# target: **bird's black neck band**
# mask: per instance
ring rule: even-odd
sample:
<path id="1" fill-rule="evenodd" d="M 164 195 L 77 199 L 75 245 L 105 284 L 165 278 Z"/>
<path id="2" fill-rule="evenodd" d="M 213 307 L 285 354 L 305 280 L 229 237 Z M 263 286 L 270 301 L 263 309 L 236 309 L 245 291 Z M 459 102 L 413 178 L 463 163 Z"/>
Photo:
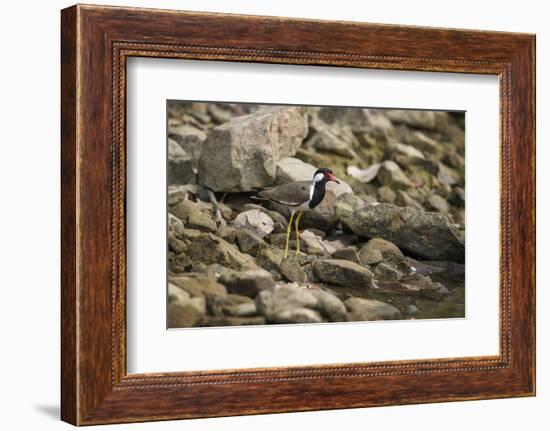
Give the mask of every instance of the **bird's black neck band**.
<path id="1" fill-rule="evenodd" d="M 310 201 L 309 204 L 310 209 L 313 209 L 319 205 L 323 199 L 325 195 L 326 189 L 326 185 L 327 181 L 326 180 L 322 180 L 315 183 L 314 184 L 313 193 Z"/>

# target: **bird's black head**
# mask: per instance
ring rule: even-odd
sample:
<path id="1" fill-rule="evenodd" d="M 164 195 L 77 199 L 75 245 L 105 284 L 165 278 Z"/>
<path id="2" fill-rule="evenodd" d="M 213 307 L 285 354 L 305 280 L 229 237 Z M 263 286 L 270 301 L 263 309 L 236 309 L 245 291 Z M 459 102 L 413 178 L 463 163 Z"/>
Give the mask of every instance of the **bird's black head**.
<path id="1" fill-rule="evenodd" d="M 327 168 L 319 168 L 314 174 L 313 178 L 313 182 L 316 183 L 322 182 L 325 183 L 329 181 L 333 181 L 339 184 L 339 183 L 338 179 L 334 176 L 332 170 L 331 170 Z"/>
<path id="2" fill-rule="evenodd" d="M 326 168 L 320 168 L 315 172 L 311 186 L 310 191 L 310 196 L 309 207 L 312 209 L 319 205 L 323 199 L 325 195 L 326 189 L 325 190 L 326 185 L 329 181 L 333 181 L 339 184 L 338 180 L 333 174 L 331 170 Z"/>

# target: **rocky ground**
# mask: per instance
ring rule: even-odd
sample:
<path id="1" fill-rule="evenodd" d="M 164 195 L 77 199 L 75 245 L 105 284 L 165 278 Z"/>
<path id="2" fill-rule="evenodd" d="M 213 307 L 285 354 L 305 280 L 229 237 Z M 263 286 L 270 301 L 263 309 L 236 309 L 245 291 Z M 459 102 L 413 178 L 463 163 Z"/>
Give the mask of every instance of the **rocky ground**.
<path id="1" fill-rule="evenodd" d="M 462 113 L 322 107 L 262 106 L 258 105 L 172 102 L 168 108 L 168 209 L 169 327 L 176 327 L 335 322 L 392 319 L 463 317 L 464 311 L 464 117 Z M 325 200 L 313 211 L 304 213 L 300 223 L 301 256 L 294 254 L 296 242 L 292 235 L 290 257 L 283 259 L 288 216 L 282 208 L 268 207 L 250 197 L 263 188 L 294 181 L 310 180 L 317 167 L 330 167 L 342 184 L 328 183 Z"/>

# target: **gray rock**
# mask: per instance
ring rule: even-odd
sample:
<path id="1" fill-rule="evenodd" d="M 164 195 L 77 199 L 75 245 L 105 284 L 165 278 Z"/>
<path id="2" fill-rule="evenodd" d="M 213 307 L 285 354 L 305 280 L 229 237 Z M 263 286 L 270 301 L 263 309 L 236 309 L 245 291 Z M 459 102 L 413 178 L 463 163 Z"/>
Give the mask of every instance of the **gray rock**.
<path id="1" fill-rule="evenodd" d="M 411 126 L 427 129 L 436 129 L 436 111 L 408 110 L 389 109 L 385 111 L 386 115 L 392 122 L 405 124 Z"/>
<path id="2" fill-rule="evenodd" d="M 313 309 L 317 304 L 317 299 L 310 291 L 297 285 L 290 284 L 286 285 L 277 286 L 273 289 L 263 290 L 257 295 L 255 301 L 258 311 L 270 322 L 284 323 L 282 321 L 290 322 L 288 312 L 295 309 L 306 308 Z"/>
<path id="3" fill-rule="evenodd" d="M 366 126 L 371 130 L 382 132 L 386 137 L 392 134 L 394 130 L 394 126 L 392 122 L 385 113 L 388 111 L 383 111 L 372 109 L 363 109 L 367 117 L 367 122 Z"/>
<path id="4" fill-rule="evenodd" d="M 377 265 L 384 262 L 405 273 L 409 273 L 411 269 L 408 261 L 399 248 L 393 243 L 381 238 L 372 238 L 359 250 L 359 260 L 365 265 Z"/>
<path id="5" fill-rule="evenodd" d="M 351 126 L 354 128 L 360 128 L 371 124 L 372 120 L 370 118 L 373 114 L 369 114 L 369 110 L 357 108 L 332 107 L 328 106 L 329 107 L 321 107 L 317 114 L 320 119 L 327 124 L 346 124 Z"/>
<path id="6" fill-rule="evenodd" d="M 313 274 L 320 280 L 328 284 L 336 285 L 359 288 L 374 288 L 372 271 L 356 263 L 345 260 L 333 259 L 319 259 L 313 265 Z"/>
<path id="7" fill-rule="evenodd" d="M 331 255 L 331 258 L 335 259 L 339 259 L 346 260 L 357 263 L 357 264 L 361 264 L 360 258 L 356 248 L 354 247 L 346 247 L 344 248 L 335 250 Z"/>
<path id="8" fill-rule="evenodd" d="M 229 271 L 222 274 L 218 281 L 220 283 L 224 285 L 229 293 L 243 295 L 253 298 L 262 290 L 270 288 L 275 285 L 273 279 L 270 273 L 263 269 L 259 268 L 254 270 L 242 271 Z"/>
<path id="9" fill-rule="evenodd" d="M 387 204 L 382 204 L 374 206 L 365 204 L 360 198 L 352 195 L 341 195 L 336 202 L 336 212 L 341 222 L 354 233 L 366 237 L 379 237 L 392 242 L 400 248 L 414 255 L 427 259 L 460 262 L 464 262 L 464 239 L 459 231 L 441 214 L 424 212 L 410 208 L 403 208 Z"/>
<path id="10" fill-rule="evenodd" d="M 174 252 L 177 256 L 178 255 L 182 253 L 186 250 L 186 246 L 185 242 L 182 241 L 175 237 L 169 235 L 168 240 L 169 250 Z"/>
<path id="11" fill-rule="evenodd" d="M 463 188 L 459 187 L 454 187 L 450 195 L 449 200 L 451 203 L 457 206 L 464 206 L 465 204 L 465 192 Z"/>
<path id="12" fill-rule="evenodd" d="M 278 161 L 285 157 L 290 157 L 294 155 L 305 137 L 308 131 L 305 109 L 300 107 L 275 107 L 261 110 L 249 115 L 233 118 L 229 121 L 211 130 L 207 139 L 204 143 L 199 162 L 198 175 L 199 183 L 215 191 L 231 192 L 244 191 L 252 191 L 259 188 L 264 188 L 272 185 L 275 179 Z"/>
<path id="13" fill-rule="evenodd" d="M 425 160 L 423 153 L 415 147 L 401 143 L 392 143 L 387 149 L 390 158 L 400 165 L 405 166 L 411 163 L 417 163 L 421 161 Z"/>
<path id="14" fill-rule="evenodd" d="M 208 192 L 205 188 L 197 184 L 177 184 L 175 185 L 168 185 L 168 204 L 170 208 L 171 208 L 181 202 L 187 200 L 191 201 L 195 199 L 199 199 L 207 202 L 210 200 Z"/>
<path id="15" fill-rule="evenodd" d="M 396 281 L 400 279 L 404 274 L 396 268 L 386 263 L 382 262 L 377 265 L 374 271 L 374 274 L 377 280 Z"/>
<path id="16" fill-rule="evenodd" d="M 266 244 L 261 246 L 258 251 L 256 258 L 256 264 L 261 267 L 269 271 L 274 270 L 278 270 L 280 266 L 283 259 L 284 254 L 283 250 Z"/>
<path id="17" fill-rule="evenodd" d="M 262 238 L 253 232 L 244 229 L 242 230 L 237 230 L 235 234 L 237 244 L 241 252 L 249 254 L 253 256 L 257 256 L 258 251 L 261 246 L 265 243 Z"/>
<path id="18" fill-rule="evenodd" d="M 182 238 L 186 239 L 187 240 L 193 240 L 197 238 L 201 235 L 201 231 L 200 231 L 196 229 L 184 229 L 181 234 Z"/>
<path id="19" fill-rule="evenodd" d="M 444 286 L 438 282 L 434 282 L 430 277 L 422 275 L 418 273 L 413 273 L 415 274 L 410 274 L 401 280 L 403 283 L 421 288 L 419 294 L 425 298 L 439 300 L 448 295 L 451 292 Z"/>
<path id="20" fill-rule="evenodd" d="M 216 316 L 212 317 L 208 317 L 204 322 L 203 326 L 215 327 L 222 326 L 241 326 L 260 325 L 264 325 L 266 321 L 265 317 L 261 316 L 244 317 L 230 316 Z"/>
<path id="21" fill-rule="evenodd" d="M 185 222 L 189 228 L 194 229 L 201 231 L 215 233 L 217 229 L 216 223 L 213 218 L 209 215 L 197 210 L 190 213 Z"/>
<path id="22" fill-rule="evenodd" d="M 345 305 L 337 296 L 332 293 L 320 288 L 309 289 L 310 291 L 317 300 L 316 309 L 331 322 L 342 322 L 347 320 L 347 314 Z"/>
<path id="23" fill-rule="evenodd" d="M 317 168 L 314 166 L 299 159 L 292 157 L 288 157 L 280 160 L 277 165 L 277 170 L 275 184 L 279 185 L 299 181 L 304 181 L 311 180 Z"/>
<path id="24" fill-rule="evenodd" d="M 439 282 L 434 282 L 428 277 L 417 274 L 413 274 L 402 278 L 397 282 L 388 282 L 380 281 L 378 284 L 378 293 L 388 294 L 393 296 L 398 295 L 403 295 L 407 297 L 416 297 L 440 301 L 451 292 Z"/>
<path id="25" fill-rule="evenodd" d="M 308 279 L 307 275 L 300 265 L 296 259 L 292 258 L 287 258 L 282 261 L 279 269 L 281 273 L 285 278 L 291 282 L 306 283 Z"/>
<path id="26" fill-rule="evenodd" d="M 268 238 L 270 243 L 274 246 L 280 249 L 284 249 L 286 241 L 286 233 L 272 233 Z M 291 232 L 289 240 L 289 253 L 296 248 L 296 243 L 295 236 L 294 232 Z"/>
<path id="27" fill-rule="evenodd" d="M 442 197 L 436 194 L 431 194 L 428 198 L 426 202 L 427 206 L 429 209 L 437 211 L 444 214 L 449 212 L 449 206 L 446 200 Z"/>
<path id="28" fill-rule="evenodd" d="M 254 302 L 254 299 L 251 298 L 247 296 L 236 294 L 228 294 L 227 298 L 231 301 L 232 304 L 238 304 Z"/>
<path id="29" fill-rule="evenodd" d="M 193 161 L 193 165 L 196 166 L 199 159 L 203 143 L 205 142 L 207 135 L 199 129 L 189 125 L 183 125 L 175 127 L 169 127 L 169 138 L 174 141 L 190 156 Z"/>
<path id="30" fill-rule="evenodd" d="M 244 211 L 244 207 L 249 204 L 254 204 L 255 201 L 248 196 L 243 194 L 237 193 L 233 193 L 225 195 L 224 203 L 236 212 L 240 212 Z"/>
<path id="31" fill-rule="evenodd" d="M 348 318 L 351 321 L 364 321 L 387 320 L 400 319 L 400 313 L 397 308 L 389 304 L 376 300 L 353 297 L 343 301 L 350 312 Z"/>
<path id="32" fill-rule="evenodd" d="M 254 302 L 250 302 L 248 303 L 243 303 L 231 305 L 222 308 L 226 314 L 231 316 L 242 317 L 246 317 L 253 316 L 257 314 L 257 310 L 256 306 Z"/>
<path id="33" fill-rule="evenodd" d="M 463 281 L 465 276 L 465 265 L 453 262 L 431 261 L 417 261 L 413 259 L 410 259 L 412 265 L 416 268 L 418 273 L 422 275 L 441 274 L 446 278 L 458 281 Z"/>
<path id="34" fill-rule="evenodd" d="M 237 239 L 237 232 L 239 232 L 239 230 L 233 227 L 229 226 L 225 225 L 227 226 L 222 226 L 218 229 L 217 233 L 217 237 L 218 236 L 229 243 L 234 244 L 236 243 Z"/>
<path id="35" fill-rule="evenodd" d="M 331 153 L 348 158 L 353 158 L 357 156 L 351 148 L 352 144 L 349 140 L 337 135 L 330 127 L 322 126 L 318 122 L 316 126 L 316 131 L 306 143 L 306 148 L 314 148 L 319 151 L 324 152 Z"/>
<path id="36" fill-rule="evenodd" d="M 439 169 L 437 179 L 443 184 L 450 185 L 459 184 L 462 180 L 461 176 L 458 172 L 442 163 L 439 163 L 438 168 Z"/>
<path id="37" fill-rule="evenodd" d="M 219 124 L 224 123 L 230 120 L 234 114 L 231 109 L 224 109 L 220 104 L 214 103 L 208 103 L 207 109 L 211 117 Z"/>
<path id="38" fill-rule="evenodd" d="M 405 136 L 406 143 L 410 145 L 427 154 L 431 154 L 439 157 L 441 155 L 442 149 L 438 142 L 423 133 L 419 131 L 415 131 Z"/>
<path id="39" fill-rule="evenodd" d="M 300 235 L 301 243 L 308 254 L 313 254 L 322 256 L 325 255 L 329 255 L 336 250 L 329 244 L 322 240 L 321 236 L 317 235 L 311 230 L 304 230 Z"/>
<path id="40" fill-rule="evenodd" d="M 167 181 L 169 185 L 177 184 L 186 184 L 192 179 L 194 175 L 192 158 L 173 140 L 169 138 L 168 147 Z"/>
<path id="41" fill-rule="evenodd" d="M 206 297 L 202 297 L 198 296 L 200 297 L 193 297 L 184 302 L 185 304 L 195 308 L 199 312 L 204 315 L 206 312 Z"/>
<path id="42" fill-rule="evenodd" d="M 191 327 L 200 326 L 204 319 L 205 314 L 192 304 L 187 302 L 185 303 L 176 302 L 168 305 L 168 327 L 172 328 Z"/>
<path id="43" fill-rule="evenodd" d="M 444 162 L 451 167 L 463 171 L 465 167 L 465 160 L 463 156 L 455 152 L 450 152 L 445 155 L 443 159 Z"/>
<path id="44" fill-rule="evenodd" d="M 194 202 L 190 200 L 181 200 L 170 208 L 170 212 L 185 223 L 190 214 L 197 212 L 208 211 L 212 211 L 212 204 L 200 201 Z"/>
<path id="45" fill-rule="evenodd" d="M 396 194 L 391 188 L 387 186 L 382 186 L 384 187 L 380 187 L 377 191 L 378 198 L 380 202 L 385 203 L 393 203 L 396 199 Z"/>
<path id="46" fill-rule="evenodd" d="M 228 295 L 225 287 L 211 279 L 204 277 L 198 277 L 190 275 L 184 275 L 180 276 L 172 276 L 169 278 L 169 282 L 186 291 L 192 297 L 224 297 Z"/>
<path id="47" fill-rule="evenodd" d="M 321 316 L 317 311 L 307 308 L 294 308 L 292 309 L 284 310 L 272 316 L 271 322 L 274 323 L 284 324 L 287 323 L 321 323 L 323 320 Z"/>
<path id="48" fill-rule="evenodd" d="M 410 315 L 414 315 L 415 314 L 418 312 L 418 309 L 416 305 L 412 304 L 408 304 L 405 309 L 405 312 Z"/>
<path id="49" fill-rule="evenodd" d="M 387 160 L 383 162 L 378 172 L 377 177 L 382 185 L 388 186 L 395 189 L 405 189 L 409 188 L 413 186 L 412 182 L 409 179 L 395 162 Z"/>
<path id="50" fill-rule="evenodd" d="M 271 233 L 274 229 L 274 221 L 269 215 L 264 212 L 257 209 L 251 209 L 241 213 L 232 221 L 232 226 L 239 229 L 246 229 L 251 231 L 262 238 Z"/>
<path id="51" fill-rule="evenodd" d="M 398 206 L 403 207 L 408 207 L 417 209 L 422 210 L 424 209 L 422 205 L 410 196 L 407 192 L 402 190 L 398 190 L 396 193 L 396 198 L 395 202 Z"/>
<path id="52" fill-rule="evenodd" d="M 372 165 L 365 169 L 360 169 L 354 166 L 349 166 L 347 169 L 347 174 L 351 176 L 356 179 L 362 183 L 368 183 L 372 181 L 376 177 L 381 166 L 380 162 Z"/>
<path id="53" fill-rule="evenodd" d="M 173 274 L 186 272 L 188 270 L 192 267 L 192 263 L 188 256 L 184 254 L 186 253 L 176 254 L 170 251 L 168 253 L 168 272 Z"/>
<path id="54" fill-rule="evenodd" d="M 181 238 L 182 235 L 184 230 L 184 225 L 182 221 L 172 214 L 168 212 L 168 233 L 169 237 Z"/>
<path id="55" fill-rule="evenodd" d="M 252 257 L 246 254 L 241 253 L 235 245 L 231 244 L 212 234 L 208 234 L 204 233 L 190 243 L 187 248 L 188 255 L 192 261 L 207 264 L 218 264 L 232 269 L 239 270 L 256 269 L 257 267 Z"/>
<path id="56" fill-rule="evenodd" d="M 354 245 L 358 243 L 359 237 L 353 234 L 335 234 L 325 237 L 324 242 L 332 247 L 336 250 L 340 250 Z"/>
<path id="57" fill-rule="evenodd" d="M 271 217 L 274 222 L 282 224 L 285 228 L 286 233 L 287 219 L 281 213 L 276 211 L 265 208 L 263 206 L 251 203 L 247 203 L 249 204 L 244 205 L 241 212 L 245 211 L 254 210 L 258 210 L 262 212 Z"/>
<path id="58" fill-rule="evenodd" d="M 176 302 L 186 302 L 189 298 L 190 300 L 190 295 L 189 293 L 178 286 L 172 283 L 168 283 L 168 299 L 169 303 Z"/>

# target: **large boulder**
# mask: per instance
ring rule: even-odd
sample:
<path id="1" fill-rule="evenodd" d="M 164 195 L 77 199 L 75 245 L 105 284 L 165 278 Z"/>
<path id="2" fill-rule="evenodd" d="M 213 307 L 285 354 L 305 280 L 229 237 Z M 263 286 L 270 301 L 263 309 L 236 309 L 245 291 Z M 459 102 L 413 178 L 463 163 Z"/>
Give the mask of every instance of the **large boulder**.
<path id="1" fill-rule="evenodd" d="M 198 170 L 199 183 L 215 191 L 230 192 L 250 191 L 271 186 L 275 180 L 278 161 L 283 158 L 293 156 L 300 146 L 308 131 L 305 109 L 300 107 L 275 107 L 263 109 L 252 114 L 233 118 L 229 121 L 211 130 L 209 135 L 203 145 Z"/>
<path id="2" fill-rule="evenodd" d="M 339 196 L 335 205 L 338 218 L 346 227 L 356 234 L 368 238 L 380 237 L 395 244 L 401 249 L 421 258 L 435 260 L 445 260 L 463 263 L 465 254 L 464 239 L 461 233 L 441 214 L 425 212 L 411 208 L 403 208 L 388 204 L 368 205 L 359 198 L 349 194 Z"/>

